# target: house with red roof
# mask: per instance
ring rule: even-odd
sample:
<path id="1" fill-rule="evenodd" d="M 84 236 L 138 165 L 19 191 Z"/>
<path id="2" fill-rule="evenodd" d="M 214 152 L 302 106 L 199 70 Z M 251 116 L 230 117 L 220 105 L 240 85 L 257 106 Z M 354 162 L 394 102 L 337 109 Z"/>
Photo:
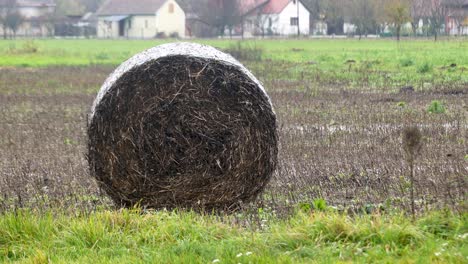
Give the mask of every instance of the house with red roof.
<path id="1" fill-rule="evenodd" d="M 241 22 L 234 28 L 225 28 L 224 35 L 242 35 L 246 37 L 254 36 L 277 35 L 308 35 L 310 32 L 310 12 L 307 7 L 303 4 L 301 0 L 231 0 L 236 2 L 234 7 L 227 7 L 226 5 L 232 6 L 233 2 L 228 2 L 225 0 L 208 0 L 208 10 L 210 10 L 207 16 L 211 16 L 217 23 L 216 18 L 220 16 L 226 15 L 224 8 L 230 9 L 232 8 L 233 16 Z M 203 21 L 203 19 L 195 16 L 189 24 L 188 22 L 189 27 L 195 24 L 198 20 L 205 24 L 210 25 L 210 21 Z"/>
<path id="2" fill-rule="evenodd" d="M 132 38 L 147 39 L 159 36 L 181 37 L 185 37 L 186 25 L 186 17 L 185 12 L 175 0 L 106 0 L 101 6 L 96 13 L 98 18 L 97 35 L 100 38 Z"/>
<path id="3" fill-rule="evenodd" d="M 244 4 L 240 6 L 247 6 L 250 8 L 242 8 L 245 10 L 244 27 L 244 35 L 281 35 L 285 36 L 290 35 L 309 35 L 310 31 L 310 12 L 307 7 L 303 4 L 301 0 L 269 0 L 265 1 L 245 0 L 240 1 Z M 254 6 L 250 3 L 254 2 L 258 5 Z"/>

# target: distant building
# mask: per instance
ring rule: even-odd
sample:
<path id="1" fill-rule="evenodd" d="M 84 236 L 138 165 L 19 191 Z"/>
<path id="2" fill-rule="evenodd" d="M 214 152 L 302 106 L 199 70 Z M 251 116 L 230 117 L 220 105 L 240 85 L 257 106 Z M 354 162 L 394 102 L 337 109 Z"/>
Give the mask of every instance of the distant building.
<path id="1" fill-rule="evenodd" d="M 344 23 L 343 24 L 343 32 L 345 35 L 349 35 L 354 34 L 356 33 L 357 27 L 348 20 L 345 19 Z"/>
<path id="2" fill-rule="evenodd" d="M 185 37 L 185 32 L 186 28 L 185 23 L 185 12 L 176 1 L 172 0 L 106 0 L 96 13 L 98 18 L 97 29 L 97 36 L 100 38 L 117 38 L 121 37 L 128 38 L 136 38 L 145 39 L 152 38 L 159 36 Z"/>
<path id="3" fill-rule="evenodd" d="M 16 33 L 16 36 L 26 36 L 39 37 L 54 36 L 54 17 L 56 5 L 54 0 L 18 0 L 14 1 L 6 0 L 0 0 L 0 14 L 5 14 L 6 11 L 12 9 L 20 14 L 22 18 L 22 22 L 19 27 Z M 3 27 L 0 27 L 0 35 L 4 35 Z M 11 30 L 7 30 L 7 34 L 12 34 Z M 13 7 L 9 3 L 14 3 Z"/>
<path id="4" fill-rule="evenodd" d="M 242 0 L 242 6 L 245 11 L 244 26 L 244 31 L 246 34 L 257 35 L 297 35 L 298 33 L 302 35 L 310 35 L 310 12 L 306 6 L 299 0 L 268 0 L 266 1 Z"/>
<path id="5" fill-rule="evenodd" d="M 313 26 L 311 26 L 311 30 L 310 34 L 315 35 L 327 35 L 328 25 L 322 20 L 316 20 L 318 21 L 314 21 Z"/>
<path id="6" fill-rule="evenodd" d="M 92 37 L 96 36 L 97 18 L 94 13 L 89 12 L 83 15 L 69 15 L 60 19 L 56 21 L 55 26 L 55 36 L 70 37 Z"/>

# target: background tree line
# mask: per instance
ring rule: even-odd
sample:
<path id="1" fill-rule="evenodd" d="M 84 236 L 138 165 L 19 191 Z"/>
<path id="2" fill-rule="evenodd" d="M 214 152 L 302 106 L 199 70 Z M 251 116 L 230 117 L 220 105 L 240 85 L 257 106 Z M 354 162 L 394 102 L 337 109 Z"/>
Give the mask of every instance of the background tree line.
<path id="1" fill-rule="evenodd" d="M 436 38 L 436 40 L 444 24 L 450 8 L 461 10 L 467 0 L 346 0 L 302 0 L 311 9 L 311 22 L 323 20 L 328 26 L 328 34 L 342 34 L 343 25 L 345 21 L 355 25 L 355 33 L 360 36 L 370 34 L 378 34 L 383 32 L 386 27 L 392 27 L 397 38 L 400 39 L 402 28 L 405 24 L 410 23 L 413 35 L 416 36 L 420 29 L 421 23 L 426 26 L 426 32 Z M 461 12 L 450 13 L 457 23 L 458 31 L 460 32 L 463 21 L 468 14 Z"/>
<path id="2" fill-rule="evenodd" d="M 422 30 L 420 21 L 423 21 L 425 33 L 433 36 L 437 39 L 450 8 L 457 8 L 461 9 L 466 0 L 302 0 L 310 11 L 310 23 L 312 27 L 319 22 L 327 23 L 327 34 L 343 34 L 345 21 L 352 24 L 356 35 L 363 36 L 370 34 L 380 34 L 388 27 L 393 29 L 398 40 L 402 33 L 402 27 L 410 22 L 413 36 Z M 240 0 L 176 0 L 184 9 L 190 18 L 200 23 L 198 35 L 203 37 L 222 35 L 226 32 L 232 33 L 235 26 L 242 25 L 246 14 L 241 13 Z M 62 18 L 68 15 L 81 15 L 88 12 L 96 12 L 104 0 L 55 0 L 56 6 L 56 11 L 54 15 L 48 18 L 48 22 Z M 4 0 L 5 5 L 0 11 L 0 23 L 6 38 L 6 32 L 9 31 L 15 34 L 24 19 L 16 8 L 16 0 Z M 452 15 L 460 33 L 463 21 L 467 14 L 455 11 Z M 255 24 L 262 24 L 263 17 L 259 16 Z"/>
<path id="3" fill-rule="evenodd" d="M 411 34 L 415 36 L 422 31 L 421 22 L 424 27 L 424 33 L 437 38 L 443 27 L 450 8 L 456 8 L 461 10 L 466 0 L 303 0 L 302 2 L 307 6 L 310 12 L 310 23 L 312 27 L 319 22 L 327 23 L 327 34 L 343 34 L 345 22 L 352 24 L 356 35 L 363 36 L 370 34 L 382 34 L 386 29 L 391 28 L 395 36 L 400 39 L 404 25 L 411 24 Z M 177 0 L 189 14 L 196 15 L 197 19 L 208 27 L 215 28 L 215 33 L 222 36 L 227 28 L 230 33 L 235 26 L 241 24 L 244 19 L 239 2 L 235 0 Z M 459 12 L 451 14 L 457 24 L 459 33 L 467 13 Z M 213 6 L 213 2 L 217 3 L 215 10 Z"/>
<path id="4" fill-rule="evenodd" d="M 34 22 L 44 27 L 53 28 L 55 23 L 70 15 L 83 15 L 88 12 L 96 12 L 100 5 L 102 4 L 103 0 L 55 0 L 56 7 L 55 9 L 55 13 L 49 15 L 45 17 L 37 17 Z M 26 22 L 26 18 L 22 16 L 21 12 L 19 11 L 19 7 L 16 0 L 2 0 L 0 3 L 0 24 L 3 34 L 3 38 L 14 37 L 22 24 Z M 48 31 L 52 33 L 52 30 Z"/>

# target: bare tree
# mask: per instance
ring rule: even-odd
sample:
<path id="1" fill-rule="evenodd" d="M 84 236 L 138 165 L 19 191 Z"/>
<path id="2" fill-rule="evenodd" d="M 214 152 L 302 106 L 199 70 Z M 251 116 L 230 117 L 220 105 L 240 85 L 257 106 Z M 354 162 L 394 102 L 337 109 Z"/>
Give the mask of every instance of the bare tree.
<path id="1" fill-rule="evenodd" d="M 373 0 L 373 2 L 372 2 L 375 15 L 376 25 L 376 33 L 380 33 L 384 32 L 385 29 L 388 24 L 388 20 L 387 18 L 385 0 Z"/>
<path id="2" fill-rule="evenodd" d="M 51 36 L 54 34 L 55 26 L 56 22 L 59 20 L 56 15 L 57 14 L 51 14 L 47 16 L 45 15 L 35 18 L 35 19 L 40 27 L 41 35 L 42 36 Z M 44 34 L 44 30 L 46 31 Z"/>
<path id="3" fill-rule="evenodd" d="M 212 16 L 207 11 L 209 4 L 210 4 L 208 0 L 200 0 L 196 2 L 192 0 L 178 0 L 178 2 L 186 13 L 187 20 L 188 22 L 187 26 L 190 37 L 193 34 L 200 37 L 212 37 L 216 35 L 216 33 L 214 33 L 215 29 L 210 20 Z"/>
<path id="4" fill-rule="evenodd" d="M 24 22 L 24 19 L 20 13 L 16 10 L 15 10 L 11 12 L 5 17 L 5 23 L 6 23 L 8 28 L 13 32 L 13 37 L 16 37 L 17 31 L 22 23 Z"/>
<path id="5" fill-rule="evenodd" d="M 409 2 L 406 0 L 390 0 L 386 1 L 385 10 L 386 16 L 390 24 L 394 26 L 396 32 L 395 32 L 397 37 L 397 41 L 400 41 L 401 31 L 403 25 L 410 21 L 409 6 Z"/>
<path id="6" fill-rule="evenodd" d="M 0 3 L 0 23 L 2 27 L 3 34 L 3 38 L 6 39 L 8 36 L 8 32 L 9 26 L 8 28 L 7 18 L 11 12 L 12 13 L 16 8 L 16 0 L 6 0 Z"/>
<path id="7" fill-rule="evenodd" d="M 13 33 L 13 37 L 16 37 L 17 30 L 18 30 L 20 26 L 24 21 L 24 20 L 23 16 L 19 13 L 16 0 L 6 0 L 0 7 L 0 23 L 2 24 L 3 34 L 5 39 L 6 39 L 8 34 L 8 30 L 9 30 Z"/>
<path id="8" fill-rule="evenodd" d="M 419 24 L 421 20 L 428 16 L 427 11 L 427 6 L 424 0 L 411 0 L 410 3 L 410 9 L 411 25 L 414 37 L 415 36 L 417 35 L 417 31 L 419 27 Z"/>
<path id="9" fill-rule="evenodd" d="M 463 23 L 465 19 L 468 15 L 468 13 L 464 8 L 464 7 L 468 2 L 465 0 L 447 0 L 446 3 L 447 9 L 448 7 L 447 14 L 452 18 L 454 23 L 456 24 L 457 30 L 457 35 L 461 35 L 462 33 Z"/>
<path id="10" fill-rule="evenodd" d="M 3 34 L 3 38 L 6 39 L 7 39 L 7 35 L 8 27 L 6 21 L 6 15 L 3 13 L 5 12 L 2 8 L 0 16 L 0 23 L 2 27 Z"/>
<path id="11" fill-rule="evenodd" d="M 320 21 L 323 17 L 324 13 L 323 6 L 324 8 L 323 0 L 303 0 L 303 4 L 307 7 L 310 12 L 310 23 L 311 29 L 315 28 L 316 23 Z"/>
<path id="12" fill-rule="evenodd" d="M 230 31 L 229 32 L 230 36 L 232 36 L 233 31 L 236 26 L 241 24 L 242 20 L 242 16 L 240 8 L 240 2 L 236 0 L 202 0 L 195 2 L 184 0 L 183 5 L 187 8 L 186 12 L 190 13 L 193 17 L 192 19 L 206 26 L 211 26 L 209 27 L 215 28 L 219 35 L 224 36 L 226 30 Z"/>
<path id="13" fill-rule="evenodd" d="M 221 35 L 224 35 L 224 32 L 226 28 L 227 28 L 229 32 L 229 35 L 232 39 L 232 34 L 235 27 L 237 25 L 241 24 L 242 20 L 242 15 L 240 9 L 240 5 L 238 1 L 236 0 L 221 0 L 221 10 L 219 18 L 219 22 L 221 33 Z"/>
<path id="14" fill-rule="evenodd" d="M 373 7 L 372 0 L 351 0 L 349 8 L 350 12 L 351 22 L 356 27 L 356 32 L 359 36 L 359 39 L 361 39 L 362 35 L 367 35 L 376 27 L 375 11 Z"/>
<path id="15" fill-rule="evenodd" d="M 343 32 L 344 18 L 344 6 L 342 1 L 338 0 L 330 0 L 326 1 L 322 1 L 323 6 L 324 18 L 324 19 L 328 26 L 327 30 L 329 35 L 330 34 L 342 34 Z"/>
<path id="16" fill-rule="evenodd" d="M 429 22 L 431 30 L 434 36 L 434 41 L 437 41 L 438 37 L 439 34 L 443 25 L 445 25 L 445 21 L 447 16 L 448 10 L 446 3 L 442 0 L 425 0 L 429 3 L 427 3 L 427 6 L 431 7 L 429 9 Z"/>
<path id="17" fill-rule="evenodd" d="M 272 16 L 263 14 L 259 13 L 257 13 L 255 18 L 254 23 L 255 30 L 261 34 L 262 38 L 266 35 L 270 35 L 274 34 L 273 27 L 272 29 L 273 24 L 277 22 L 278 21 L 278 17 L 276 16 Z"/>

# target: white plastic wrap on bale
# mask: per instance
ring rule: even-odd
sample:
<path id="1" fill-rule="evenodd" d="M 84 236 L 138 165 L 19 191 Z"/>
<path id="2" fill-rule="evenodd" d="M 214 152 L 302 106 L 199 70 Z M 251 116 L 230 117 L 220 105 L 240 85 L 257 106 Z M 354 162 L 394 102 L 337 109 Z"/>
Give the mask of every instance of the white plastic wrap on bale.
<path id="1" fill-rule="evenodd" d="M 174 56 L 185 56 L 213 60 L 236 67 L 240 70 L 257 85 L 268 99 L 273 113 L 274 111 L 271 101 L 260 81 L 238 61 L 230 55 L 220 51 L 210 46 L 193 43 L 181 42 L 183 43 L 173 43 L 160 45 L 142 52 L 134 56 L 119 66 L 107 79 L 101 88 L 93 104 L 89 121 L 91 122 L 94 116 L 96 107 L 97 107 L 104 96 L 113 86 L 116 81 L 125 73 L 142 64 L 162 58 Z"/>

